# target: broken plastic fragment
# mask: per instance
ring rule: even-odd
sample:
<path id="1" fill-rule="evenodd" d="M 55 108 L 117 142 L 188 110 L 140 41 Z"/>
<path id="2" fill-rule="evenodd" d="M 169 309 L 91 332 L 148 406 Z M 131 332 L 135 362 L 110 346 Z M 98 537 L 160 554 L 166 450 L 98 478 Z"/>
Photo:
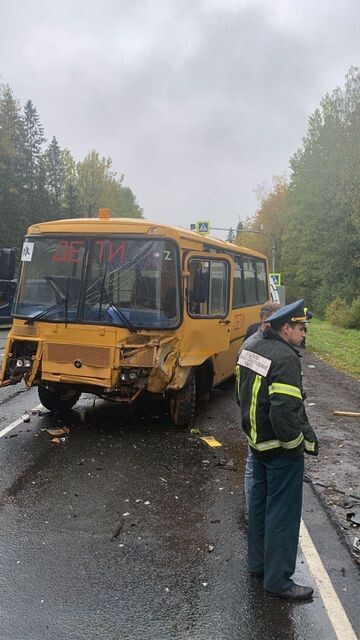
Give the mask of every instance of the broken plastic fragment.
<path id="1" fill-rule="evenodd" d="M 212 447 L 220 447 L 223 445 L 212 436 L 204 436 L 200 438 L 203 441 L 207 444 Z"/>

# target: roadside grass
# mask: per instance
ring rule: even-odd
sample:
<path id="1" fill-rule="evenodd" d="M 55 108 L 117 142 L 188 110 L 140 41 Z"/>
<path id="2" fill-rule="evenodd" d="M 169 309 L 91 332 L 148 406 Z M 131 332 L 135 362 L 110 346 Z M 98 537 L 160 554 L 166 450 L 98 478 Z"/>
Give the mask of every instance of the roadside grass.
<path id="1" fill-rule="evenodd" d="M 347 329 L 336 327 L 327 321 L 312 319 L 309 325 L 306 340 L 306 348 L 337 369 L 360 380 L 360 331 L 353 329 Z"/>

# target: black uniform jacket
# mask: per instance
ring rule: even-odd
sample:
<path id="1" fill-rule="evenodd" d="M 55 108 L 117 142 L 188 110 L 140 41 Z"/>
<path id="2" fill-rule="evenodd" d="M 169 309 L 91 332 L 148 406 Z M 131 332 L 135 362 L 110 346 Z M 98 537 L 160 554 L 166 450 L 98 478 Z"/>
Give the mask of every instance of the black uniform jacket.
<path id="1" fill-rule="evenodd" d="M 240 352 L 236 369 L 236 387 L 238 403 L 241 409 L 242 426 L 254 454 L 263 458 L 270 458 L 282 452 L 290 456 L 302 455 L 304 451 L 313 455 L 318 454 L 318 445 L 316 436 L 308 421 L 305 410 L 301 374 L 300 356 L 298 352 L 269 327 L 263 335 L 247 349 Z"/>

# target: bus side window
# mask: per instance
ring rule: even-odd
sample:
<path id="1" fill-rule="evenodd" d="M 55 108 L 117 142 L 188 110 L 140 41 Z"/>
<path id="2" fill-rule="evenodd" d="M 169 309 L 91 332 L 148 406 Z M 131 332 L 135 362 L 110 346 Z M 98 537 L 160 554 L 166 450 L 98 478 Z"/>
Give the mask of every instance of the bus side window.
<path id="1" fill-rule="evenodd" d="M 233 308 L 238 308 L 244 306 L 245 304 L 244 290 L 242 272 L 242 265 L 241 258 L 236 256 L 234 259 L 234 268 L 233 291 Z"/>
<path id="2" fill-rule="evenodd" d="M 254 260 L 250 258 L 244 257 L 243 260 L 244 282 L 245 288 L 245 297 L 246 305 L 255 305 L 258 303 L 256 285 L 256 278 L 255 265 Z"/>
<path id="3" fill-rule="evenodd" d="M 256 279 L 257 287 L 257 298 L 259 304 L 264 304 L 269 298 L 266 273 L 265 262 L 262 260 L 256 260 L 255 265 L 256 263 L 256 269 L 257 281 Z"/>

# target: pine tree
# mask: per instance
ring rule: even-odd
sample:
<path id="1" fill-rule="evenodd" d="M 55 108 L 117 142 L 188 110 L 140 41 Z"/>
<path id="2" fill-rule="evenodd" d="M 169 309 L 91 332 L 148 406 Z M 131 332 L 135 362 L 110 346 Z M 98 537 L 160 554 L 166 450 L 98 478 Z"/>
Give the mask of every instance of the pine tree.
<path id="1" fill-rule="evenodd" d="M 1 246 L 14 246 L 19 243 L 26 224 L 24 205 L 25 201 L 24 190 L 24 174 L 25 160 L 24 129 L 19 106 L 10 87 L 7 85 L 0 87 L 0 214 Z"/>
<path id="2" fill-rule="evenodd" d="M 50 143 L 45 152 L 44 157 L 46 176 L 46 184 L 50 205 L 50 214 L 52 218 L 57 218 L 61 217 L 66 173 L 66 168 L 64 162 L 64 158 L 60 147 L 55 136 L 53 136 Z"/>
<path id="3" fill-rule="evenodd" d="M 24 185 L 27 199 L 26 208 L 28 212 L 29 221 L 36 221 L 45 214 L 44 207 L 48 204 L 44 198 L 44 189 L 45 185 L 42 182 L 41 162 L 42 146 L 45 141 L 44 132 L 36 109 L 31 100 L 28 100 L 24 108 L 23 121 L 25 149 L 25 162 Z"/>

